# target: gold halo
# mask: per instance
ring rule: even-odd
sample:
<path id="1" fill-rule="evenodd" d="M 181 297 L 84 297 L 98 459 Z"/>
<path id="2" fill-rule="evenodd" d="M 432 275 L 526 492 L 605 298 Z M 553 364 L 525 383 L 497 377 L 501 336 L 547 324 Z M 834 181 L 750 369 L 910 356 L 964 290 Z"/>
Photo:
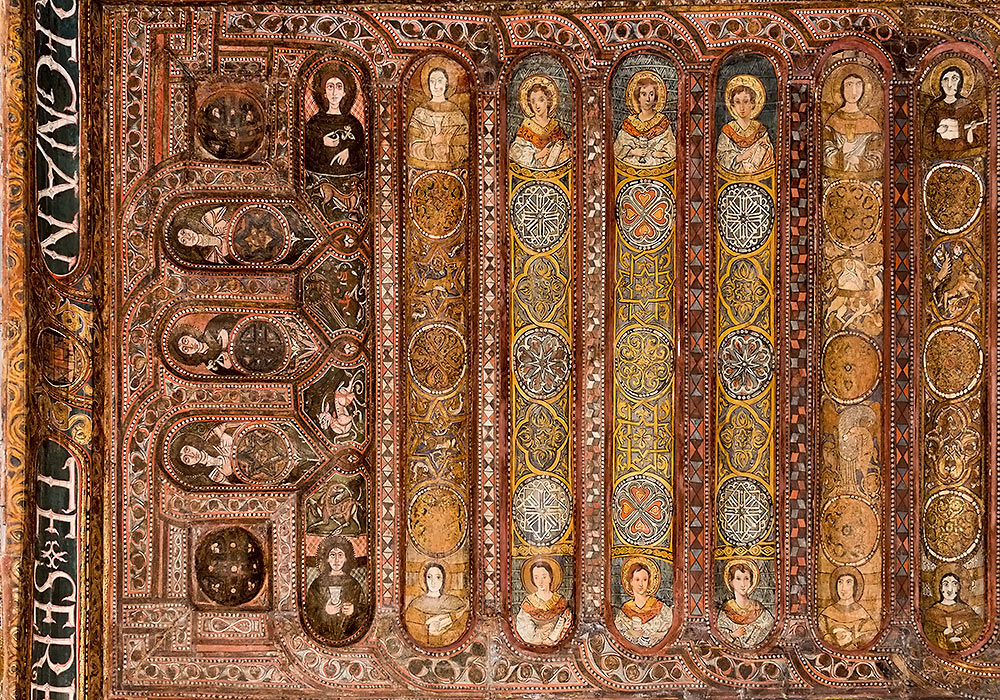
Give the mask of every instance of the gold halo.
<path id="1" fill-rule="evenodd" d="M 536 556 L 527 560 L 522 564 L 521 571 L 521 579 L 525 590 L 529 593 L 534 593 L 537 589 L 531 579 L 530 571 L 533 566 L 538 563 L 543 562 L 548 564 L 552 570 L 552 584 L 550 589 L 554 594 L 561 584 L 563 576 L 561 565 L 552 557 L 544 556 Z"/>
<path id="2" fill-rule="evenodd" d="M 629 80 L 626 87 L 626 105 L 629 112 L 633 114 L 638 114 L 640 110 L 636 102 L 634 94 L 635 85 L 641 80 L 646 79 L 650 79 L 656 83 L 657 89 L 657 100 L 654 106 L 653 111 L 658 113 L 664 110 L 666 103 L 666 86 L 662 77 L 656 72 L 649 70 L 643 70 L 634 74 Z"/>
<path id="3" fill-rule="evenodd" d="M 959 94 L 966 98 L 971 98 L 972 92 L 977 86 L 977 72 L 969 62 L 961 58 L 953 56 L 939 62 L 928 72 L 927 76 L 921 84 L 921 90 L 935 98 L 941 97 L 940 79 L 944 72 L 951 68 L 957 68 L 963 73 L 963 89 Z"/>
<path id="4" fill-rule="evenodd" d="M 439 68 L 445 71 L 448 79 L 448 86 L 445 92 L 445 99 L 450 99 L 460 86 L 459 82 L 464 76 L 464 71 L 459 64 L 448 58 L 441 56 L 434 56 L 424 61 L 419 70 L 419 86 L 429 100 L 431 96 L 428 83 L 430 72 L 435 69 Z"/>
<path id="5" fill-rule="evenodd" d="M 960 585 L 959 595 L 964 594 L 966 602 L 971 594 L 971 578 L 969 572 L 965 567 L 958 563 L 947 563 L 939 566 L 934 571 L 933 599 L 937 600 L 941 597 L 940 588 L 941 580 L 945 575 L 952 574 L 958 577 Z"/>
<path id="6" fill-rule="evenodd" d="M 633 569 L 639 564 L 643 565 L 648 569 L 650 578 L 646 593 L 648 595 L 653 595 L 659 590 L 660 582 L 660 572 L 659 568 L 653 560 L 644 556 L 633 556 L 626 560 L 621 569 L 621 581 L 623 585 L 623 590 L 628 594 L 632 594 L 629 583 Z"/>
<path id="7" fill-rule="evenodd" d="M 868 66 L 857 62 L 851 62 L 839 65 L 824 75 L 821 99 L 824 112 L 824 120 L 829 118 L 835 112 L 842 107 L 843 103 L 841 92 L 843 80 L 850 74 L 857 74 L 861 76 L 864 84 L 864 93 L 859 104 L 861 111 L 870 116 L 881 125 L 883 114 L 884 81 L 881 75 Z"/>
<path id="8" fill-rule="evenodd" d="M 737 116 L 733 111 L 730 98 L 731 91 L 737 87 L 742 86 L 750 88 L 757 96 L 754 109 L 750 115 L 750 119 L 755 119 L 761 112 L 764 106 L 766 95 L 763 84 L 760 79 L 755 76 L 748 74 L 740 74 L 731 78 L 726 84 L 724 92 L 724 97 L 726 109 L 735 120 Z"/>
<path id="9" fill-rule="evenodd" d="M 856 567 L 850 566 L 839 566 L 832 572 L 830 580 L 830 590 L 833 602 L 839 602 L 839 597 L 837 590 L 837 582 L 841 576 L 847 574 L 852 575 L 855 581 L 854 602 L 860 602 L 864 589 L 864 579 L 861 573 Z"/>
<path id="10" fill-rule="evenodd" d="M 519 88 L 519 103 L 523 114 L 526 118 L 530 118 L 534 116 L 532 111 L 528 102 L 528 94 L 532 87 L 536 85 L 542 85 L 549 89 L 554 96 L 552 105 L 549 116 L 552 117 L 555 113 L 558 107 L 559 101 L 559 91 L 554 81 L 548 76 L 541 74 L 534 74 L 525 78 L 522 82 Z"/>
<path id="11" fill-rule="evenodd" d="M 739 558 L 728 561 L 725 566 L 723 572 L 723 581 L 728 590 L 733 591 L 730 578 L 730 572 L 731 568 L 738 564 L 746 565 L 751 571 L 751 582 L 747 592 L 747 596 L 751 593 L 758 587 L 761 577 L 759 567 L 753 560 Z"/>

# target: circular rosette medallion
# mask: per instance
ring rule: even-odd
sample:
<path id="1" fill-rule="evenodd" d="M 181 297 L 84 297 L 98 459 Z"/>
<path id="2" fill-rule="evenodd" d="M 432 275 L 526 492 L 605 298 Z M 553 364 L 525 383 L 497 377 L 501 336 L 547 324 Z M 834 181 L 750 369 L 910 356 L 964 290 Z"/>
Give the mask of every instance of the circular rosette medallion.
<path id="1" fill-rule="evenodd" d="M 923 355 L 924 375 L 932 391 L 946 399 L 956 398 L 967 394 L 977 385 L 983 370 L 984 358 L 983 352 L 975 333 L 966 328 L 954 326 L 939 327 L 932 331 L 925 344 Z"/>
<path id="2" fill-rule="evenodd" d="M 673 506 L 671 497 L 663 483 L 647 475 L 637 474 L 623 479 L 615 488 L 612 498 L 612 515 L 616 530 L 622 539 L 629 544 L 636 546 L 647 546 L 664 542 L 670 531 Z"/>
<path id="3" fill-rule="evenodd" d="M 568 487 L 561 481 L 551 476 L 539 475 L 529 477 L 519 484 L 513 494 L 513 520 L 519 536 L 528 544 L 534 546 L 548 546 L 558 541 L 567 530 L 572 516 L 572 506 Z"/>
<path id="4" fill-rule="evenodd" d="M 745 477 L 735 477 L 726 481 L 718 492 L 717 519 L 720 535 L 730 544 L 736 546 L 748 546 L 758 543 L 770 533 L 774 516 L 772 497 L 764 485 L 753 479 Z"/>
<path id="5" fill-rule="evenodd" d="M 851 333 L 841 333 L 830 337 L 825 344 L 823 352 L 823 386 L 836 401 L 847 404 L 856 403 L 869 395 L 875 388 L 879 380 L 880 360 L 879 351 L 866 337 Z"/>
<path id="6" fill-rule="evenodd" d="M 263 112 L 258 101 L 240 90 L 228 90 L 217 93 L 204 102 L 198 117 L 197 126 L 198 135 L 204 149 L 213 156 L 220 159 L 242 159 L 251 155 L 257 150 L 264 138 L 264 127 Z"/>
<path id="7" fill-rule="evenodd" d="M 197 545 L 195 556 L 195 573 L 201 591 L 211 600 L 221 605 L 231 607 L 242 605 L 254 599 L 263 587 L 265 576 L 265 566 L 263 550 L 257 539 L 246 529 L 239 527 L 225 527 L 206 534 Z"/>
<path id="8" fill-rule="evenodd" d="M 458 230 L 462 223 L 466 206 L 466 194 L 464 182 L 456 175 L 447 171 L 429 171 L 416 178 L 410 187 L 408 198 L 412 220 L 422 233 L 434 239 L 445 238 L 452 235 Z"/>
<path id="9" fill-rule="evenodd" d="M 858 497 L 846 495 L 834 498 L 827 502 L 823 508 L 821 518 L 821 542 L 824 553 L 830 561 L 837 565 L 845 565 L 858 566 L 868 561 L 874 553 L 880 533 L 878 517 L 870 504 Z"/>
<path id="10" fill-rule="evenodd" d="M 283 431 L 267 425 L 253 425 L 238 432 L 233 441 L 235 470 L 244 481 L 259 484 L 272 484 L 282 481 L 290 472 L 294 464 L 294 451 L 290 441 Z"/>
<path id="11" fill-rule="evenodd" d="M 290 343 L 283 329 L 272 321 L 261 318 L 254 318 L 237 324 L 233 331 L 232 358 L 239 368 L 249 373 L 268 374 L 281 370 L 287 365 Z"/>
<path id="12" fill-rule="evenodd" d="M 410 375 L 422 391 L 433 396 L 447 395 L 457 387 L 465 375 L 467 360 L 466 342 L 456 328 L 446 324 L 436 323 L 423 326 L 414 333 L 409 344 L 408 361 Z"/>
<path id="13" fill-rule="evenodd" d="M 572 357 L 568 343 L 557 331 L 546 328 L 534 328 L 526 332 L 517 339 L 513 349 L 514 371 L 519 384 L 530 397 L 537 399 L 548 399 L 558 394 L 567 385 L 572 365 Z"/>
<path id="14" fill-rule="evenodd" d="M 775 205 L 771 194 L 762 186 L 751 183 L 740 182 L 728 185 L 723 190 L 718 199 L 719 230 L 722 241 L 730 250 L 742 254 L 748 253 L 761 248 L 771 235 L 775 219 Z"/>
<path id="15" fill-rule="evenodd" d="M 653 250 L 660 247 L 670 235 L 673 229 L 675 218 L 675 201 L 672 193 L 666 185 L 656 180 L 642 179 L 628 182 L 619 192 L 616 201 L 616 215 L 618 228 L 628 245 L 637 250 Z"/>
<path id="16" fill-rule="evenodd" d="M 458 549 L 465 537 L 467 526 L 466 505 L 460 494 L 448 485 L 436 484 L 421 489 L 411 498 L 408 516 L 408 532 L 413 543 L 419 551 L 426 555 L 437 557 L 450 555 Z"/>
<path id="17" fill-rule="evenodd" d="M 517 190 L 512 199 L 510 208 L 512 224 L 520 240 L 530 249 L 536 252 L 545 252 L 554 247 L 565 235 L 569 226 L 570 200 L 563 190 L 553 183 L 545 182 L 529 182 Z"/>
<path id="18" fill-rule="evenodd" d="M 773 378 L 774 366 L 774 351 L 770 341 L 761 333 L 753 330 L 745 329 L 732 332 L 721 341 L 718 355 L 719 379 L 723 389 L 730 397 L 739 400 L 748 400 L 756 397 L 765 391 Z"/>
<path id="19" fill-rule="evenodd" d="M 233 219 L 230 229 L 233 251 L 236 257 L 243 262 L 254 264 L 263 264 L 275 261 L 286 254 L 291 242 L 288 226 L 284 217 L 270 207 L 252 206 L 243 208 L 237 212 Z"/>
<path id="20" fill-rule="evenodd" d="M 924 209 L 932 226 L 943 234 L 958 233 L 972 224 L 976 219 L 981 211 L 984 198 L 984 186 L 979 174 L 972 168 L 965 164 L 948 162 L 939 164 L 930 169 L 925 178 L 923 190 Z"/>
<path id="21" fill-rule="evenodd" d="M 649 327 L 627 329 L 618 340 L 616 346 L 615 378 L 624 392 L 633 399 L 641 400 L 661 393 L 666 390 L 673 376 L 674 368 L 674 356 L 672 342 L 665 332 L 657 328 Z"/>
<path id="22" fill-rule="evenodd" d="M 836 243 L 845 248 L 852 248 L 872 240 L 881 227 L 882 219 L 882 201 L 881 190 L 870 184 L 854 180 L 841 180 L 831 184 L 824 193 L 822 204 L 824 225 L 828 234 Z"/>
<path id="23" fill-rule="evenodd" d="M 982 507 L 978 499 L 969 492 L 962 490 L 945 489 L 932 494 L 924 506 L 922 517 L 923 537 L 928 550 L 934 557 L 947 562 L 957 561 L 972 553 L 980 540 L 982 521 Z"/>

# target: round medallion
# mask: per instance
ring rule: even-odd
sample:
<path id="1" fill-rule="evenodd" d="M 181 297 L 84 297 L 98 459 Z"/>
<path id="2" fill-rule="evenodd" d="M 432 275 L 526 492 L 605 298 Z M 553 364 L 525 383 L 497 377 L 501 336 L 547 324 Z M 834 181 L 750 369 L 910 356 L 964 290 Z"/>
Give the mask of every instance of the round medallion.
<path id="1" fill-rule="evenodd" d="M 642 179 L 630 181 L 620 190 L 616 199 L 616 215 L 619 231 L 629 246 L 637 250 L 653 250 L 660 247 L 667 239 L 673 230 L 675 218 L 675 201 L 670 189 L 663 183 L 656 180 Z"/>
<path id="2" fill-rule="evenodd" d="M 660 394 L 668 388 L 674 372 L 674 356 L 672 342 L 665 332 L 655 327 L 642 327 L 626 330 L 616 342 L 615 379 L 624 392 L 632 398 L 639 400 Z"/>
<path id="3" fill-rule="evenodd" d="M 754 183 L 738 182 L 725 187 L 718 198 L 719 231 L 723 243 L 732 251 L 742 254 L 749 253 L 760 248 L 771 236 L 775 219 L 775 207 L 772 195 L 764 188 Z"/>
<path id="4" fill-rule="evenodd" d="M 624 478 L 615 488 L 612 498 L 612 516 L 617 531 L 624 541 L 635 546 L 647 546 L 662 542 L 670 532 L 673 508 L 672 499 L 663 483 L 645 474 L 637 474 Z"/>
<path id="5" fill-rule="evenodd" d="M 534 181 L 524 185 L 516 191 L 511 201 L 510 211 L 512 224 L 522 243 L 534 252 L 544 252 L 549 250 L 563 238 L 569 227 L 570 200 L 563 190 L 553 183 Z"/>
<path id="6" fill-rule="evenodd" d="M 521 335 L 515 342 L 513 350 L 514 371 L 519 384 L 527 394 L 536 399 L 547 399 L 556 395 L 566 386 L 572 367 L 572 355 L 567 341 L 556 331 L 548 328 L 533 328 Z"/>
<path id="7" fill-rule="evenodd" d="M 773 517 L 773 500 L 764 485 L 753 479 L 745 477 L 735 477 L 726 481 L 719 490 L 717 513 L 719 532 L 728 543 L 735 546 L 748 546 L 758 543 L 771 532 Z"/>
<path id="8" fill-rule="evenodd" d="M 237 258 L 243 262 L 254 264 L 268 263 L 283 257 L 287 252 L 291 239 L 286 220 L 276 211 L 267 207 L 254 206 L 241 209 L 234 217 L 230 228 L 233 252 Z"/>
<path id="9" fill-rule="evenodd" d="M 823 348 L 823 386 L 836 401 L 846 404 L 855 403 L 864 399 L 875 389 L 879 381 L 880 365 L 880 357 L 878 349 L 864 336 L 851 333 L 840 333 L 830 337 Z"/>
<path id="10" fill-rule="evenodd" d="M 881 190 L 870 184 L 855 180 L 840 180 L 829 186 L 824 193 L 822 202 L 823 224 L 830 238 L 844 248 L 852 248 L 872 240 L 881 227 L 882 221 L 882 199 Z"/>
<path id="11" fill-rule="evenodd" d="M 932 494 L 925 504 L 922 515 L 923 537 L 928 550 L 934 557 L 947 562 L 957 561 L 972 553 L 980 540 L 982 520 L 982 507 L 977 498 L 967 491 L 954 489 L 945 489 Z"/>
<path id="12" fill-rule="evenodd" d="M 283 431 L 273 427 L 264 425 L 255 425 L 239 432 L 233 440 L 234 467 L 241 479 L 247 482 L 261 484 L 272 484 L 282 481 L 291 470 L 294 464 L 294 451 L 290 441 Z"/>
<path id="13" fill-rule="evenodd" d="M 449 485 L 435 484 L 419 490 L 411 499 L 408 517 L 408 530 L 411 540 L 419 551 L 428 556 L 439 557 L 449 555 L 456 551 L 465 538 L 467 523 L 466 506 L 460 494 Z"/>
<path id="14" fill-rule="evenodd" d="M 563 482 L 549 476 L 540 475 L 529 477 L 518 485 L 513 494 L 513 520 L 519 536 L 528 544 L 534 546 L 550 546 L 561 538 L 568 528 L 572 515 L 572 508 L 569 490 Z"/>
<path id="15" fill-rule="evenodd" d="M 445 395 L 454 390 L 462 380 L 466 372 L 467 354 L 465 342 L 458 330 L 448 324 L 434 323 L 420 327 L 411 337 L 408 354 L 408 365 L 410 375 L 422 391 L 435 396 Z"/>
<path id="16" fill-rule="evenodd" d="M 846 495 L 833 498 L 825 504 L 822 511 L 820 531 L 822 548 L 828 559 L 836 565 L 845 565 L 858 566 L 868 561 L 874 553 L 880 533 L 878 517 L 870 504 L 858 497 Z"/>
<path id="17" fill-rule="evenodd" d="M 962 396 L 970 392 L 978 383 L 982 373 L 984 361 L 983 351 L 974 332 L 967 328 L 954 326 L 937 327 L 931 332 L 925 344 L 923 355 L 923 364 L 924 374 L 930 389 L 943 398 L 950 399 Z"/>
<path id="18" fill-rule="evenodd" d="M 210 599 L 223 606 L 233 607 L 245 604 L 254 599 L 262 589 L 266 575 L 263 549 L 254 535 L 242 527 L 224 527 L 210 532 L 203 537 L 196 548 L 195 559 L 195 571 L 200 590 Z"/>
<path id="19" fill-rule="evenodd" d="M 264 129 L 263 112 L 257 100 L 244 92 L 233 90 L 227 90 L 217 93 L 205 101 L 198 116 L 197 125 L 197 132 L 203 148 L 213 156 L 220 159 L 243 159 L 253 154 L 260 146 L 264 137 Z"/>
<path id="20" fill-rule="evenodd" d="M 412 220 L 422 233 L 434 239 L 446 238 L 457 232 L 463 222 L 466 205 L 466 193 L 464 183 L 460 177 L 448 171 L 429 171 L 416 178 L 410 187 L 408 198 Z"/>
<path id="21" fill-rule="evenodd" d="M 723 339 L 719 347 L 718 356 L 718 372 L 721 385 L 729 396 L 738 400 L 748 400 L 756 397 L 765 391 L 773 378 L 774 366 L 774 351 L 770 341 L 762 334 L 754 330 L 744 329 L 732 332 Z"/>
<path id="22" fill-rule="evenodd" d="M 282 330 L 272 321 L 260 318 L 254 318 L 245 322 L 240 322 L 233 330 L 232 357 L 239 367 L 250 373 L 265 374 L 272 373 L 281 369 L 287 364 L 288 344 Z"/>
<path id="23" fill-rule="evenodd" d="M 975 221 L 981 211 L 984 198 L 984 187 L 980 175 L 972 167 L 960 163 L 949 162 L 938 164 L 930 169 L 925 177 L 923 191 L 924 209 L 932 226 L 943 234 L 959 233 Z"/>

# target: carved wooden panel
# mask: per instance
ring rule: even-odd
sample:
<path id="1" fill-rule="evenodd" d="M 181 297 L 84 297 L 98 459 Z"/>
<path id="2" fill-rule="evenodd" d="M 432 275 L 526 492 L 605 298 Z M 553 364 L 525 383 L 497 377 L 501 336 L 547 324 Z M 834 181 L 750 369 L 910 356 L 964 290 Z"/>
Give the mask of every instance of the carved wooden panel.
<path id="1" fill-rule="evenodd" d="M 43 1 L 9 5 L 4 243 L 5 500 L 3 698 L 560 696 L 877 696 L 946 692 L 993 698 L 997 693 L 997 337 L 998 7 L 830 7 L 788 2 L 670 8 L 401 6 L 56 5 Z"/>

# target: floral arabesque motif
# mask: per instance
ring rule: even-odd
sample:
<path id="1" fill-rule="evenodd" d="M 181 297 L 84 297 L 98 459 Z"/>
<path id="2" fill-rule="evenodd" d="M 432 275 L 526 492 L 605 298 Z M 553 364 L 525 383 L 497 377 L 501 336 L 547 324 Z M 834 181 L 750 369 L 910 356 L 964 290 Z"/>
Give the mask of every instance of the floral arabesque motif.
<path id="1" fill-rule="evenodd" d="M 616 376 L 624 392 L 633 398 L 638 399 L 648 398 L 665 390 L 673 377 L 674 363 L 672 342 L 663 331 L 650 327 L 628 329 L 620 338 L 617 345 Z"/>
<path id="2" fill-rule="evenodd" d="M 513 351 L 515 373 L 520 384 L 531 397 L 538 399 L 545 399 L 553 397 L 563 389 L 567 382 L 571 371 L 572 359 L 568 344 L 565 339 L 554 330 L 546 328 L 538 328 L 525 333 L 516 341 Z"/>
<path id="3" fill-rule="evenodd" d="M 769 340 L 761 333 L 751 330 L 739 330 L 727 335 L 720 345 L 718 363 L 719 380 L 727 394 L 738 400 L 746 400 L 756 397 L 765 390 L 773 377 L 774 363 L 774 350 Z"/>
<path id="4" fill-rule="evenodd" d="M 742 323 L 749 321 L 754 313 L 767 298 L 768 294 L 768 289 L 762 282 L 758 271 L 749 260 L 738 260 L 734 264 L 729 275 L 721 286 L 721 292 L 723 299 L 731 309 L 737 322 Z"/>

